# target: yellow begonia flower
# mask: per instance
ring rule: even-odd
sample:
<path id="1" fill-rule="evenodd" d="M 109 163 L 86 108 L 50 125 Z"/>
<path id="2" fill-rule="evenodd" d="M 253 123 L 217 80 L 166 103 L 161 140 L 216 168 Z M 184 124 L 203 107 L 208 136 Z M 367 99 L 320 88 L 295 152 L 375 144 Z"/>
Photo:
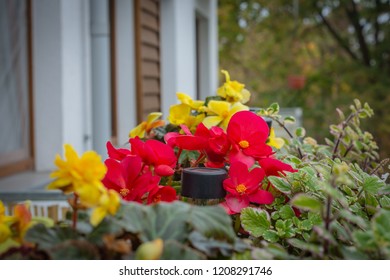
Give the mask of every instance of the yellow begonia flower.
<path id="1" fill-rule="evenodd" d="M 141 138 L 145 138 L 145 134 L 151 133 L 149 132 L 154 128 L 156 128 L 164 125 L 166 123 L 162 120 L 157 120 L 162 116 L 162 112 L 154 112 L 149 114 L 146 121 L 144 121 L 130 131 L 129 136 L 130 138 L 134 138 L 137 136 Z"/>
<path id="2" fill-rule="evenodd" d="M 243 103 L 244 104 L 248 102 L 250 98 L 250 92 L 244 88 L 245 86 L 246 85 L 240 83 L 237 81 L 232 81 L 230 80 L 230 76 L 228 72 L 224 70 L 220 71 L 225 75 L 226 81 L 217 91 L 217 94 L 223 98 L 227 101 L 232 103 L 239 102 Z"/>
<path id="3" fill-rule="evenodd" d="M 107 214 L 107 213 L 113 215 L 116 213 L 120 205 L 120 197 L 118 193 L 116 191 L 112 190 L 108 190 L 106 189 L 105 193 L 100 197 L 99 206 L 94 209 L 91 215 L 91 216 L 90 220 L 91 224 L 95 226 L 99 224 Z"/>
<path id="4" fill-rule="evenodd" d="M 184 93 L 180 92 L 179 92 L 177 93 L 176 93 L 178 100 L 183 104 L 188 105 L 191 109 L 199 111 L 198 110 L 204 105 L 204 101 L 198 100 L 194 100 L 188 95 Z"/>
<path id="5" fill-rule="evenodd" d="M 219 126 L 224 129 L 226 129 L 231 117 L 237 112 L 242 111 L 246 111 L 250 109 L 248 107 L 239 102 L 232 104 L 226 101 L 221 101 L 211 100 L 208 104 L 208 113 L 213 115 L 207 117 L 203 120 L 203 124 L 208 128 L 210 128 L 213 126 Z"/>
<path id="6" fill-rule="evenodd" d="M 271 128 L 270 131 L 270 135 L 267 142 L 268 145 L 276 148 L 277 149 L 281 149 L 285 143 L 283 139 L 275 136 L 275 132 L 273 128 Z"/>
<path id="7" fill-rule="evenodd" d="M 84 186 L 89 185 L 98 185 L 105 175 L 107 168 L 101 160 L 100 155 L 93 151 L 86 151 L 80 158 L 71 145 L 66 144 L 64 145 L 65 153 L 65 159 L 63 160 L 58 154 L 56 155 L 55 164 L 58 168 L 49 175 L 56 180 L 49 184 L 48 189 L 59 189 L 67 194 L 75 191 L 75 186 L 79 184 Z"/>
<path id="8" fill-rule="evenodd" d="M 56 157 L 55 164 L 57 165 L 58 169 L 51 173 L 51 177 L 56 179 L 53 182 L 49 184 L 48 189 L 59 189 L 65 192 L 65 193 L 74 192 L 79 200 L 80 205 L 87 208 L 95 208 L 91 218 L 91 223 L 96 226 L 104 217 L 108 213 L 114 215 L 119 206 L 119 194 L 114 191 L 108 191 L 101 181 L 104 177 L 107 169 L 103 162 L 102 163 L 101 158 L 95 151 L 87 151 L 80 158 L 71 145 L 64 145 L 65 151 L 65 157 L 64 161 L 58 154 Z"/>
<path id="9" fill-rule="evenodd" d="M 168 119 L 171 124 L 176 125 L 186 125 L 191 131 L 195 131 L 198 124 L 202 122 L 204 118 L 204 114 L 193 115 L 191 114 L 192 110 L 191 107 L 185 104 L 179 104 L 175 105 L 172 105 L 170 108 Z"/>

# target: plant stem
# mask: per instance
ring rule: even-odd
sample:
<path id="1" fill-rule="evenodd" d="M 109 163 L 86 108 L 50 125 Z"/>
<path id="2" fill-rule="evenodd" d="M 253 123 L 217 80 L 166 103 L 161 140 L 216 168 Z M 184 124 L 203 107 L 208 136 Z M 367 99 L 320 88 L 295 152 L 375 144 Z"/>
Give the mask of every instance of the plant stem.
<path id="1" fill-rule="evenodd" d="M 354 146 L 352 143 L 348 146 L 348 147 L 343 156 L 345 158 L 350 151 L 351 151 Z"/>
<path id="2" fill-rule="evenodd" d="M 241 227 L 241 224 L 240 215 L 236 215 L 236 217 L 234 225 L 235 232 L 238 233 Z"/>
<path id="3" fill-rule="evenodd" d="M 330 195 L 328 195 L 326 205 L 325 215 L 324 219 L 325 221 L 325 230 L 329 232 L 330 225 L 331 221 L 331 213 L 332 199 Z M 323 245 L 324 253 L 326 256 L 329 252 L 329 240 L 325 239 Z M 337 188 L 335 184 L 335 179 L 332 179 L 331 186 L 336 189 Z"/>
<path id="4" fill-rule="evenodd" d="M 332 160 L 334 160 L 337 156 L 338 149 L 341 141 L 341 139 L 344 135 L 344 132 L 346 128 L 349 124 L 349 123 L 354 117 L 360 113 L 361 113 L 362 110 L 358 110 L 357 112 L 353 113 L 350 114 L 346 120 L 342 122 L 342 126 L 341 131 L 337 139 L 335 146 L 333 150 Z"/>
<path id="5" fill-rule="evenodd" d="M 325 227 L 326 231 L 329 231 L 331 219 L 330 217 L 331 213 L 331 208 L 332 198 L 329 196 L 328 195 L 326 207 L 325 220 Z M 327 255 L 329 252 L 329 240 L 325 239 L 324 242 L 323 246 L 324 250 L 324 254 Z"/>
<path id="6" fill-rule="evenodd" d="M 194 164 L 191 164 L 191 167 L 195 167 L 199 165 L 198 164 L 207 156 L 205 154 L 201 153 L 198 158 Z"/>
<path id="7" fill-rule="evenodd" d="M 284 129 L 291 139 L 294 139 L 294 136 L 292 134 L 285 125 L 285 124 L 276 118 L 272 117 L 272 119 L 276 121 L 280 127 L 282 127 Z M 303 155 L 302 151 L 298 145 L 297 148 L 296 146 L 300 159 L 304 158 L 303 157 Z"/>
<path id="8" fill-rule="evenodd" d="M 374 175 L 378 170 L 387 164 L 390 160 L 389 158 L 385 158 L 387 159 L 382 160 L 379 164 L 374 170 L 370 172 L 370 175 Z"/>

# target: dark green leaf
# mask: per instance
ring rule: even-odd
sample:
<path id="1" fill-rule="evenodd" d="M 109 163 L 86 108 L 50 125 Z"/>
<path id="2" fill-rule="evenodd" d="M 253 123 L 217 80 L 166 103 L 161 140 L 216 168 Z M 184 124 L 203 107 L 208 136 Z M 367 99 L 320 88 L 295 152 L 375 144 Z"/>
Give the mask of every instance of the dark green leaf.
<path id="1" fill-rule="evenodd" d="M 25 240 L 29 242 L 37 244 L 40 249 L 48 249 L 56 245 L 68 240 L 77 240 L 79 237 L 77 232 L 72 229 L 68 227 L 63 227 L 55 226 L 57 227 L 48 228 L 41 224 L 37 224 L 28 230 L 25 236 Z"/>
<path id="2" fill-rule="evenodd" d="M 164 246 L 163 253 L 161 257 L 162 260 L 205 260 L 207 257 L 203 254 L 175 240 L 169 240 L 165 242 L 164 241 Z"/>

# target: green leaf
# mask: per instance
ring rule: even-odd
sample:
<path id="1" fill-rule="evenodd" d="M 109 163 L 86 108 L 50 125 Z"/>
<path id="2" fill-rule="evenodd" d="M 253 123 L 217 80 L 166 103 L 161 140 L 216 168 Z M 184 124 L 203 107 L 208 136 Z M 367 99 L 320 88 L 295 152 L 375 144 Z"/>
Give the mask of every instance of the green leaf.
<path id="1" fill-rule="evenodd" d="M 285 219 L 289 219 L 290 218 L 295 217 L 295 213 L 292 208 L 292 207 L 288 205 L 284 205 L 284 207 L 283 205 L 279 211 L 280 217 L 285 220 Z"/>
<path id="2" fill-rule="evenodd" d="M 302 127 L 298 127 L 295 131 L 295 135 L 300 138 L 305 136 L 306 134 L 306 130 Z"/>
<path id="3" fill-rule="evenodd" d="M 318 213 L 309 212 L 308 214 L 308 218 L 311 222 L 314 225 L 318 225 L 322 223 L 323 221 L 321 215 Z"/>
<path id="4" fill-rule="evenodd" d="M 367 192 L 373 194 L 377 193 L 379 189 L 385 186 L 385 183 L 375 176 L 368 176 L 370 177 L 365 177 L 363 182 L 363 186 L 362 186 L 365 192 Z"/>
<path id="5" fill-rule="evenodd" d="M 341 209 L 339 212 L 340 217 L 341 217 L 348 221 L 348 222 L 356 224 L 356 225 L 362 229 L 368 228 L 367 227 L 368 225 L 366 221 L 361 217 L 345 209 Z"/>
<path id="6" fill-rule="evenodd" d="M 390 246 L 390 211 L 384 210 L 383 210 L 379 212 L 379 214 L 374 217 L 372 225 L 373 231 L 375 238 L 380 246 Z"/>
<path id="7" fill-rule="evenodd" d="M 376 248 L 376 246 L 373 232 L 371 231 L 356 231 L 353 233 L 353 237 L 357 246 L 367 251 L 368 250 L 375 250 Z"/>
<path id="8" fill-rule="evenodd" d="M 272 103 L 267 109 L 267 111 L 271 114 L 277 114 L 279 112 L 280 108 L 278 103 Z"/>
<path id="9" fill-rule="evenodd" d="M 273 243 L 277 242 L 279 239 L 278 233 L 276 231 L 272 230 L 266 230 L 263 234 L 263 238 L 267 241 Z"/>
<path id="10" fill-rule="evenodd" d="M 255 237 L 261 237 L 264 232 L 270 228 L 270 223 L 269 218 L 267 214 L 264 210 L 257 209 L 250 207 L 246 207 L 248 208 L 243 209 L 240 217 L 243 228 L 251 235 Z"/>
<path id="11" fill-rule="evenodd" d="M 295 123 L 296 121 L 296 119 L 292 116 L 288 116 L 284 118 L 284 122 L 287 123 Z"/>
<path id="12" fill-rule="evenodd" d="M 175 240 L 169 240 L 165 242 L 164 243 L 164 247 L 163 252 L 161 258 L 163 260 L 203 260 L 207 259 L 206 255 L 203 254 L 198 251 L 183 244 Z"/>
<path id="13" fill-rule="evenodd" d="M 295 238 L 293 239 L 289 239 L 288 242 L 291 246 L 295 247 L 304 251 L 308 251 L 316 255 L 320 255 L 322 252 L 322 247 L 318 245 L 315 245 Z"/>
<path id="14" fill-rule="evenodd" d="M 194 248 L 204 253 L 209 257 L 216 258 L 220 256 L 228 257 L 232 255 L 235 250 L 235 245 L 222 240 L 218 240 L 214 238 L 207 238 L 199 232 L 195 231 L 189 235 L 189 239 Z M 246 248 L 245 246 L 241 248 Z"/>
<path id="15" fill-rule="evenodd" d="M 52 259 L 59 260 L 96 260 L 100 259 L 99 251 L 96 245 L 85 240 L 69 240 L 52 247 L 48 251 Z"/>
<path id="16" fill-rule="evenodd" d="M 25 241 L 37 244 L 39 248 L 44 250 L 49 249 L 56 245 L 60 244 L 65 241 L 70 240 L 77 240 L 79 237 L 77 232 L 72 229 L 68 227 L 63 227 L 57 226 L 50 228 L 48 228 L 42 224 L 37 224 L 28 230 L 25 236 Z"/>
<path id="17" fill-rule="evenodd" d="M 295 196 L 294 197 L 290 203 L 294 206 L 300 209 L 314 212 L 318 212 L 320 211 L 322 207 L 322 203 L 315 198 L 310 196 L 306 194 L 299 194 Z"/>
<path id="18" fill-rule="evenodd" d="M 380 203 L 380 204 L 382 207 L 390 210 L 390 198 L 387 196 L 382 197 L 379 201 Z"/>
<path id="19" fill-rule="evenodd" d="M 184 242 L 192 230 L 197 230 L 207 237 L 213 237 L 231 242 L 237 238 L 231 225 L 231 221 L 230 217 L 221 206 L 196 206 L 178 201 L 171 203 L 161 203 L 153 205 L 143 205 L 136 203 L 127 203 L 122 206 L 115 217 L 119 226 L 132 233 L 139 234 L 141 241 L 145 242 L 154 240 L 158 238 L 165 240 L 175 239 L 179 242 Z"/>
<path id="20" fill-rule="evenodd" d="M 367 193 L 366 192 L 365 199 L 365 207 L 367 212 L 371 215 L 373 215 L 378 211 L 379 207 L 379 203 L 375 196 L 373 194 Z"/>
<path id="21" fill-rule="evenodd" d="M 306 231 L 308 231 L 312 229 L 313 227 L 313 223 L 309 220 L 303 220 L 300 224 L 300 229 L 302 229 Z"/>
<path id="22" fill-rule="evenodd" d="M 354 99 L 354 101 L 356 109 L 360 110 L 362 107 L 360 100 L 356 99 Z"/>
<path id="23" fill-rule="evenodd" d="M 371 259 L 365 254 L 359 251 L 354 247 L 348 246 L 350 247 L 345 246 L 341 246 L 341 252 L 345 260 L 367 260 Z"/>
<path id="24" fill-rule="evenodd" d="M 269 176 L 268 178 L 272 185 L 277 189 L 283 193 L 288 194 L 292 193 L 291 192 L 291 186 L 287 181 L 286 179 L 274 176 Z"/>

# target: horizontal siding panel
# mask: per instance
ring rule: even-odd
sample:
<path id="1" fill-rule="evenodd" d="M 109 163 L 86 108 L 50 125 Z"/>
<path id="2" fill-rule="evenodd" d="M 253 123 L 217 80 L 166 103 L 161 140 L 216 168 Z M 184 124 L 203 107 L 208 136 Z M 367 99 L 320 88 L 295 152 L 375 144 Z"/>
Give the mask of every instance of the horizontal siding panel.
<path id="1" fill-rule="evenodd" d="M 149 110 L 157 111 L 160 111 L 160 98 L 158 95 L 146 96 L 146 94 L 143 98 L 144 110 L 145 111 L 153 112 Z"/>
<path id="2" fill-rule="evenodd" d="M 147 77 L 156 77 L 156 78 L 160 76 L 159 74 L 160 72 L 159 68 L 159 64 L 154 62 L 143 62 L 142 65 L 142 75 L 144 78 Z"/>
<path id="3" fill-rule="evenodd" d="M 141 36 L 141 40 L 142 44 L 145 44 L 154 47 L 159 48 L 159 37 L 158 33 L 146 29 L 142 29 Z"/>
<path id="4" fill-rule="evenodd" d="M 151 14 L 152 15 L 158 16 L 159 14 L 159 9 L 158 5 L 155 1 L 147 0 L 142 0 L 141 2 L 141 6 L 142 10 L 147 12 Z"/>
<path id="5" fill-rule="evenodd" d="M 143 86 L 143 90 L 146 95 L 153 94 L 159 94 L 160 90 L 160 86 L 159 79 L 153 78 L 144 78 L 142 84 Z"/>
<path id="6" fill-rule="evenodd" d="M 158 17 L 154 16 L 144 12 L 141 12 L 141 24 L 143 27 L 147 27 L 147 28 L 157 32 L 159 31 L 159 26 Z"/>
<path id="7" fill-rule="evenodd" d="M 159 62 L 160 60 L 159 50 L 158 48 L 146 45 L 142 45 L 141 48 L 141 55 L 143 60 Z"/>

